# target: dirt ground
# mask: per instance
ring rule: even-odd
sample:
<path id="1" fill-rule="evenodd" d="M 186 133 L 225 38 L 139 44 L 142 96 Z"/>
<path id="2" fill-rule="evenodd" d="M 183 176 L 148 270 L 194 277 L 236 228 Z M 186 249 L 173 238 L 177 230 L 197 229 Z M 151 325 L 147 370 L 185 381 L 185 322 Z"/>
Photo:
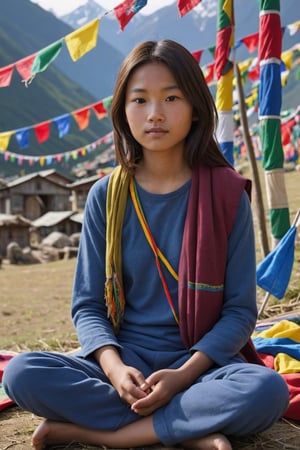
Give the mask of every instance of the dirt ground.
<path id="1" fill-rule="evenodd" d="M 77 348 L 78 344 L 73 326 L 70 319 L 70 301 L 75 260 L 69 260 L 46 264 L 29 266 L 15 266 L 4 264 L 0 272 L 0 288 L 1 292 L 0 315 L 1 319 L 0 350 L 19 352 L 29 350 L 44 350 L 67 351 Z M 42 419 L 13 406 L 0 413 L 0 450 L 26 450 L 31 448 L 30 443 L 31 434 Z M 259 435 L 232 441 L 234 450 L 239 449 L 249 450 L 260 449 L 300 449 L 300 423 L 288 421 L 280 421 L 271 429 Z M 51 447 L 58 449 L 91 450 L 97 447 L 80 444 Z M 291 281 L 291 292 L 295 292 L 299 280 L 300 260 L 297 256 L 296 261 L 296 273 Z M 289 299 L 289 304 L 270 305 L 266 311 L 288 311 L 294 308 Z M 295 305 L 299 306 L 299 298 L 297 297 Z"/>

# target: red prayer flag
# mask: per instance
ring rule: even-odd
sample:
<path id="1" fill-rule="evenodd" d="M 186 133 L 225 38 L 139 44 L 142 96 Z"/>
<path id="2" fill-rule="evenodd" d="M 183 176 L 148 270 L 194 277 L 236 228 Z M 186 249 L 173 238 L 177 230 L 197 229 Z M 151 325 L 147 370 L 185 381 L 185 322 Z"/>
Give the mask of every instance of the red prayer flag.
<path id="1" fill-rule="evenodd" d="M 50 121 L 46 121 L 36 125 L 33 128 L 38 142 L 41 143 L 45 141 L 49 138 L 50 132 Z"/>
<path id="2" fill-rule="evenodd" d="M 107 116 L 107 111 L 104 106 L 102 101 L 98 101 L 100 102 L 94 104 L 92 107 L 92 108 L 96 115 L 98 119 L 99 120 Z"/>
<path id="3" fill-rule="evenodd" d="M 199 65 L 200 63 L 201 58 L 203 51 L 204 50 L 200 50 L 192 52 L 192 54 L 195 59 L 198 63 Z"/>
<path id="4" fill-rule="evenodd" d="M 260 67 L 258 61 L 256 65 L 256 66 L 250 70 L 249 69 L 248 76 L 248 77 L 251 81 L 255 81 L 259 79 L 260 73 Z"/>
<path id="5" fill-rule="evenodd" d="M 36 54 L 34 54 L 17 61 L 15 65 L 18 72 L 22 78 L 22 79 L 26 81 L 30 79 L 32 76 L 31 68 L 32 70 L 33 63 L 36 57 Z"/>
<path id="6" fill-rule="evenodd" d="M 207 84 L 208 84 L 214 80 L 214 76 L 215 64 L 214 62 L 209 64 L 206 67 L 207 71 L 205 75 L 205 79 Z"/>
<path id="7" fill-rule="evenodd" d="M 134 15 L 147 4 L 147 0 L 125 0 L 120 4 L 115 7 L 114 10 L 116 17 L 119 22 L 121 30 L 123 31 L 125 27 Z"/>
<path id="8" fill-rule="evenodd" d="M 200 0 L 177 0 L 177 5 L 179 12 L 180 16 L 182 17 L 186 14 L 197 5 L 202 1 Z"/>
<path id="9" fill-rule="evenodd" d="M 259 33 L 254 33 L 256 34 L 249 35 L 243 38 L 242 41 L 247 48 L 250 53 L 254 52 L 257 48 L 259 43 Z"/>
<path id="10" fill-rule="evenodd" d="M 73 116 L 77 123 L 80 130 L 82 130 L 88 127 L 89 123 L 90 114 L 90 110 L 89 107 L 87 107 L 73 112 Z"/>
<path id="11" fill-rule="evenodd" d="M 10 85 L 11 80 L 13 72 L 14 67 L 14 63 L 10 65 L 5 67 L 1 69 L 0 70 L 0 87 L 6 87 Z"/>

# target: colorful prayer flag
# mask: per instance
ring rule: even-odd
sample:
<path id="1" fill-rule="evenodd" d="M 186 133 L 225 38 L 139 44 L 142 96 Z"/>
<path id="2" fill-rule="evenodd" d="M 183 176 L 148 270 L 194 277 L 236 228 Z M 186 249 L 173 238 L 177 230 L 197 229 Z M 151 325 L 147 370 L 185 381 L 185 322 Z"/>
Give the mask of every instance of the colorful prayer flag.
<path id="1" fill-rule="evenodd" d="M 44 48 L 37 53 L 32 65 L 31 72 L 32 76 L 47 69 L 51 62 L 56 59 L 60 52 L 62 47 L 63 40 L 62 39 L 55 42 Z"/>
<path id="2" fill-rule="evenodd" d="M 10 85 L 11 80 L 14 68 L 14 64 L 9 65 L 1 69 L 0 70 L 0 87 L 6 87 Z"/>
<path id="3" fill-rule="evenodd" d="M 199 65 L 200 63 L 201 58 L 203 51 L 204 50 L 200 50 L 192 52 L 192 54 L 195 59 L 198 63 Z"/>
<path id="4" fill-rule="evenodd" d="M 15 135 L 15 136 L 20 148 L 23 149 L 27 148 L 29 145 L 29 132 L 30 128 L 28 127 L 26 128 L 24 128 L 16 130 Z"/>
<path id="5" fill-rule="evenodd" d="M 26 57 L 16 62 L 15 66 L 18 72 L 23 80 L 26 81 L 30 80 L 32 77 L 32 66 L 34 61 L 36 57 L 36 53 Z"/>
<path id="6" fill-rule="evenodd" d="M 45 141 L 49 138 L 50 132 L 50 121 L 47 121 L 43 122 L 34 126 L 34 131 L 38 142 L 41 143 Z"/>
<path id="7" fill-rule="evenodd" d="M 101 101 L 97 103 L 96 102 L 93 106 L 92 104 L 92 108 L 98 119 L 99 120 L 100 120 L 105 117 L 107 117 L 107 111 L 102 101 Z"/>
<path id="8" fill-rule="evenodd" d="M 276 247 L 263 259 L 257 267 L 256 273 L 257 277 L 257 285 L 277 298 L 282 300 L 288 286 L 292 271 L 294 260 L 295 238 L 297 229 L 296 226 L 292 226 L 280 241 Z"/>
<path id="9" fill-rule="evenodd" d="M 89 124 L 90 112 L 89 106 L 88 108 L 84 108 L 73 112 L 73 116 L 77 123 L 80 130 L 82 130 L 88 127 Z"/>
<path id="10" fill-rule="evenodd" d="M 115 15 L 120 25 L 121 30 L 123 31 L 125 27 L 135 14 L 143 8 L 147 4 L 147 0 L 125 0 L 114 8 Z"/>
<path id="11" fill-rule="evenodd" d="M 13 133 L 14 135 L 14 131 L 10 131 L 6 132 L 0 133 L 0 151 L 6 151 L 10 141 L 11 136 L 12 136 Z"/>
<path id="12" fill-rule="evenodd" d="M 177 0 L 177 5 L 179 12 L 180 16 L 182 17 L 186 14 L 201 2 L 201 0 Z"/>
<path id="13" fill-rule="evenodd" d="M 93 49 L 97 43 L 99 23 L 100 23 L 100 19 L 95 19 L 84 26 L 66 36 L 65 40 L 68 50 L 73 61 L 76 61 L 80 58 L 86 53 Z"/>
<path id="14" fill-rule="evenodd" d="M 259 41 L 259 33 L 255 33 L 242 38 L 242 41 L 247 48 L 250 53 L 254 52 L 258 47 Z"/>
<path id="15" fill-rule="evenodd" d="M 57 128 L 59 138 L 61 138 L 68 134 L 70 129 L 70 115 L 68 114 L 66 114 L 55 118 L 54 121 L 55 124 Z"/>

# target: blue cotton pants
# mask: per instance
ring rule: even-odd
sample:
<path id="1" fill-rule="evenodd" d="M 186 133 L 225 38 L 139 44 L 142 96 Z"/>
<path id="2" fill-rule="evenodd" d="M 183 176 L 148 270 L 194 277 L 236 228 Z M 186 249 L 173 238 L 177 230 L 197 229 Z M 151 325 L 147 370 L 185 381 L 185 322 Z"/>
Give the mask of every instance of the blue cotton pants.
<path id="1" fill-rule="evenodd" d="M 179 393 L 165 406 L 157 410 L 153 416 L 154 429 L 163 445 L 172 445 L 186 440 L 216 432 L 220 432 L 226 435 L 243 435 L 260 432 L 269 427 L 280 418 L 288 406 L 289 396 L 286 384 L 282 377 L 274 371 L 265 367 L 247 363 L 235 363 L 219 368 L 215 368 L 204 374 L 188 389 Z M 93 358 L 85 359 L 79 356 L 44 352 L 30 352 L 15 356 L 9 363 L 4 373 L 3 384 L 8 396 L 21 407 L 39 416 L 54 420 L 74 423 L 90 429 L 107 430 L 115 430 L 142 418 L 131 411 L 130 407 L 119 398 L 118 394 Z M 122 358 L 124 362 L 141 370 L 146 378 L 155 369 L 146 363 L 147 358 L 143 359 L 131 349 L 123 349 Z M 179 367 L 189 356 L 181 352 L 175 361 L 173 353 L 169 367 Z M 161 355 L 167 360 L 166 355 Z"/>

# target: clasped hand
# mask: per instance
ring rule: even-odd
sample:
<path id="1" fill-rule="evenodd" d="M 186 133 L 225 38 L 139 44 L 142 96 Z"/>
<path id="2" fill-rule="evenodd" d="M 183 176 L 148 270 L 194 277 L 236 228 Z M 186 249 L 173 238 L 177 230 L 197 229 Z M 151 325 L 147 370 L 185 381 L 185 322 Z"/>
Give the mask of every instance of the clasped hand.
<path id="1" fill-rule="evenodd" d="M 113 383 L 121 398 L 123 400 L 129 404 L 134 412 L 140 415 L 145 416 L 149 415 L 159 408 L 168 403 L 173 397 L 177 393 L 183 388 L 181 377 L 176 370 L 168 369 L 164 369 L 153 373 L 146 380 L 140 371 L 130 366 L 124 366 L 123 370 L 118 372 L 117 380 Z"/>

